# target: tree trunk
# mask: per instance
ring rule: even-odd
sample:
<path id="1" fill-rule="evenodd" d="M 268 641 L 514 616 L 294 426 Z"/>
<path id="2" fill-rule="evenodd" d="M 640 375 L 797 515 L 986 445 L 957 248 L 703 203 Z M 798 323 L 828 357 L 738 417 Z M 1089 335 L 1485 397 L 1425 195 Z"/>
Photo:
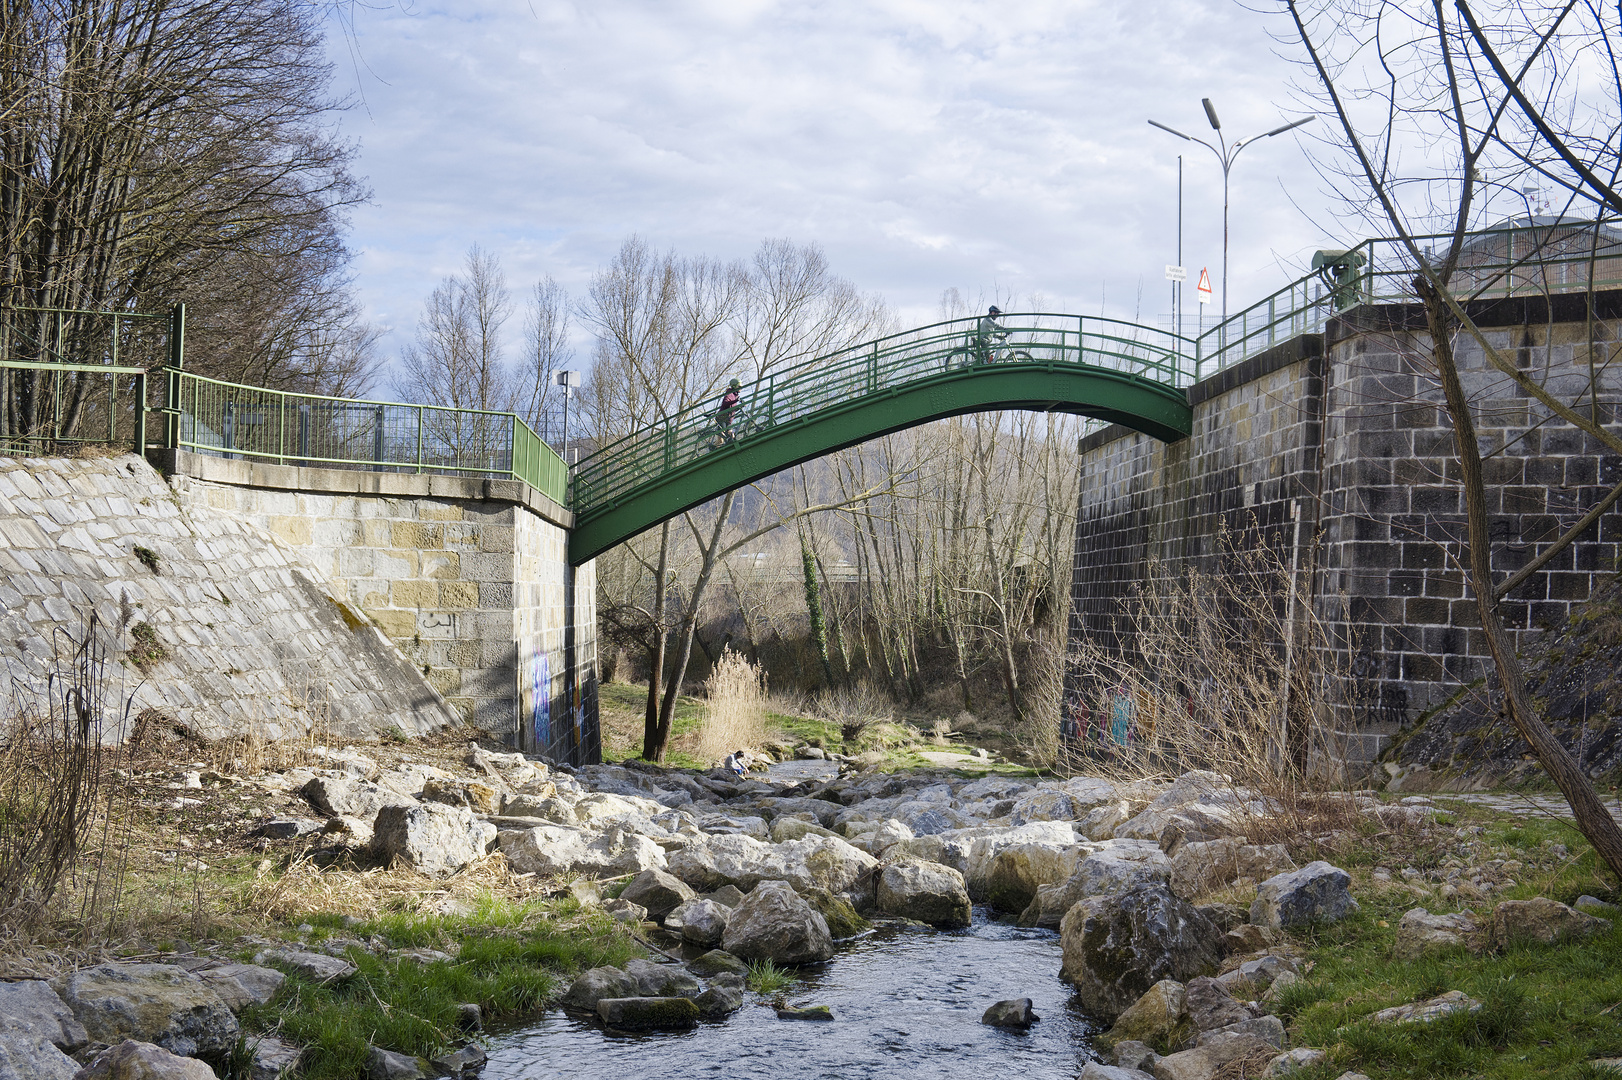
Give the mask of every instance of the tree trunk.
<path id="1" fill-rule="evenodd" d="M 664 665 L 667 635 L 664 624 L 666 604 L 666 577 L 668 570 L 669 546 L 669 521 L 661 525 L 659 557 L 657 567 L 653 615 L 655 641 L 650 649 L 650 668 L 645 713 L 644 747 L 641 755 L 644 760 L 659 761 L 663 758 L 664 746 L 659 734 L 659 707 L 661 682 Z"/>
<path id="2" fill-rule="evenodd" d="M 810 636 L 816 648 L 825 676 L 825 685 L 831 689 L 834 681 L 831 666 L 827 627 L 821 599 L 821 589 L 818 581 L 816 561 L 806 534 L 802 531 L 800 535 L 804 592 L 808 615 Z"/>
<path id="3" fill-rule="evenodd" d="M 1608 811 L 1580 766 L 1537 715 L 1526 688 L 1518 657 L 1504 629 L 1495 600 L 1491 563 L 1490 530 L 1480 452 L 1469 406 L 1455 363 L 1447 308 L 1428 280 L 1420 276 L 1414 284 L 1424 300 L 1434 356 L 1454 430 L 1465 496 L 1468 531 L 1467 575 L 1512 721 L 1572 808 L 1578 828 L 1613 873 L 1622 878 L 1622 829 Z"/>
<path id="4" fill-rule="evenodd" d="M 658 761 L 663 760 L 673 724 L 674 710 L 690 659 L 701 601 L 712 576 L 720 546 L 722 532 L 731 513 L 735 492 L 728 492 L 723 498 L 708 544 L 704 546 L 701 568 L 693 586 L 678 634 L 676 657 L 669 684 L 666 688 L 658 719 Z"/>

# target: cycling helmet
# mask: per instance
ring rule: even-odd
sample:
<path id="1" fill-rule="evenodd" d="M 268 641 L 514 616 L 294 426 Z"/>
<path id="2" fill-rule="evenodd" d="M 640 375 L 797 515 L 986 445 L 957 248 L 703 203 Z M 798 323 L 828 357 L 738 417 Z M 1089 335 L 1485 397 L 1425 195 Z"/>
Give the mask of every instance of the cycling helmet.
<path id="1" fill-rule="evenodd" d="M 1002 314 L 1001 310 L 994 305 L 989 308 L 988 314 L 992 316 L 998 316 Z"/>
<path id="2" fill-rule="evenodd" d="M 740 379 L 734 378 L 729 381 L 729 388 L 735 390 L 741 387 Z"/>

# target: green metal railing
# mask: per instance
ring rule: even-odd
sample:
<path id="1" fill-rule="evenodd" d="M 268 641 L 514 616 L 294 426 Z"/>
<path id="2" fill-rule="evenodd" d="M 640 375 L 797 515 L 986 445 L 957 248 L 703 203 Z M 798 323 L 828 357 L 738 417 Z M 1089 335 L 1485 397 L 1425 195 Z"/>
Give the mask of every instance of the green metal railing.
<path id="1" fill-rule="evenodd" d="M 1193 362 L 1198 378 L 1204 379 L 1263 350 L 1304 333 L 1319 333 L 1337 313 L 1365 303 L 1417 303 L 1412 284 L 1416 269 L 1405 245 L 1393 238 L 1364 240 L 1337 260 L 1343 271 L 1337 276 L 1331 268 L 1308 274 L 1197 336 Z M 1450 283 L 1460 300 L 1485 299 L 1622 288 L 1622 233 L 1609 226 L 1536 220 L 1528 223 L 1470 233 Z M 1438 258 L 1452 239 L 1446 234 L 1415 238 Z"/>
<path id="2" fill-rule="evenodd" d="M 1169 332 L 1107 318 L 1046 313 L 1014 313 L 1002 319 L 1008 336 L 984 356 L 977 349 L 975 318 L 946 321 L 857 345 L 784 369 L 768 372 L 740 389 L 740 402 L 728 433 L 716 426 L 716 393 L 600 449 L 578 462 L 571 474 L 571 506 L 577 514 L 590 512 L 631 496 L 639 485 L 681 468 L 723 445 L 746 444 L 752 436 L 795 422 L 858 396 L 871 396 L 932 379 L 943 380 L 983 362 L 1078 366 L 1121 372 L 1177 387 L 1193 382 L 1194 369 L 1188 357 L 1194 343 Z"/>
<path id="3" fill-rule="evenodd" d="M 0 309 L 0 452 L 20 455 L 49 453 L 80 446 L 126 447 L 142 453 L 145 447 L 148 379 L 146 366 L 156 349 L 160 353 L 173 321 L 173 314 L 9 306 Z"/>
<path id="4" fill-rule="evenodd" d="M 29 456 L 57 452 L 66 447 L 89 446 L 124 447 L 141 454 L 146 446 L 147 372 L 141 368 L 119 366 L 0 360 L 0 453 Z M 40 423 L 17 426 L 12 422 L 12 395 L 43 400 L 50 406 L 49 418 Z M 79 396 L 77 424 L 65 425 L 64 403 L 75 395 Z M 70 390 L 68 383 L 77 383 L 76 390 Z"/>
<path id="5" fill-rule="evenodd" d="M 274 461 L 283 464 L 484 477 L 520 480 L 560 504 L 566 498 L 567 470 L 560 456 L 513 413 L 341 398 L 268 389 L 221 381 L 171 367 L 166 411 L 173 417 L 170 446 L 198 453 Z"/>
<path id="6" fill-rule="evenodd" d="M 184 305 L 167 314 L 13 308 L 0 310 L 0 451 L 29 452 L 51 442 L 145 443 L 146 371 L 118 361 L 132 351 L 151 369 L 159 341 L 167 349 L 164 445 L 201 453 L 327 466 L 516 479 L 584 514 L 634 497 L 637 488 L 722 447 L 747 446 L 751 437 L 860 397 L 961 377 L 965 369 L 989 362 L 1099 369 L 1182 389 L 1277 344 L 1321 330 L 1338 313 L 1365 303 L 1413 303 L 1413 262 L 1398 240 L 1369 239 L 1193 338 L 1120 320 L 1048 313 L 1012 314 L 1003 319 L 1009 335 L 986 356 L 976 348 L 977 319 L 952 320 L 881 338 L 765 374 L 744 388 L 729 432 L 716 427 L 716 392 L 595 451 L 570 471 L 555 451 L 516 414 L 293 393 L 209 379 L 184 370 Z M 1458 296 L 1468 300 L 1622 287 L 1622 233 L 1612 228 L 1535 219 L 1471 235 L 1452 280 Z M 50 411 L 53 421 L 35 431 L 7 430 L 17 388 L 54 395 L 52 412 L 33 397 L 33 417 Z M 84 433 L 63 431 L 62 409 L 70 383 Z M 1442 251 L 1450 238 L 1438 235 L 1420 241 Z"/>

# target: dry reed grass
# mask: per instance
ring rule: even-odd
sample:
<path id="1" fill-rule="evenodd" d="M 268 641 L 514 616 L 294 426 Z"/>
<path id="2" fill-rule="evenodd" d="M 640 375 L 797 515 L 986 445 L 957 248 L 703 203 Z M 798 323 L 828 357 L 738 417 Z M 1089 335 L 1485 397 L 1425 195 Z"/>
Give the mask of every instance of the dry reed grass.
<path id="1" fill-rule="evenodd" d="M 695 757 L 707 762 L 717 762 L 735 750 L 759 745 L 769 737 L 765 718 L 767 696 L 762 672 L 740 653 L 726 650 L 716 664 L 706 684 L 706 705 L 696 741 Z"/>
<path id="2" fill-rule="evenodd" d="M 77 637 L 58 627 L 54 639 L 56 654 L 42 692 L 32 697 L 15 688 L 10 718 L 0 729 L 0 941 L 22 946 L 43 923 L 69 921 L 72 938 L 83 939 L 105 934 L 118 918 L 126 868 L 128 815 L 124 810 L 119 786 L 108 781 L 123 766 L 123 745 L 105 746 L 105 737 L 128 730 L 131 697 L 125 694 L 121 668 L 107 661 L 117 633 L 91 612 Z"/>

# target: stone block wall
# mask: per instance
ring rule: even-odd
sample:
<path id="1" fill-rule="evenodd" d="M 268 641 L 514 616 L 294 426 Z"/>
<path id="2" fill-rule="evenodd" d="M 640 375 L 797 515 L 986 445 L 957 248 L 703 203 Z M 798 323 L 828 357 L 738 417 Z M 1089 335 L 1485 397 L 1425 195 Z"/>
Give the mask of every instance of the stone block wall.
<path id="1" fill-rule="evenodd" d="M 457 722 L 457 716 L 378 630 L 347 610 L 331 581 L 258 525 L 199 501 L 183 501 L 143 459 L 130 455 L 108 459 L 0 459 L 0 673 L 14 691 L 0 695 L 0 723 L 16 708 L 40 707 L 47 677 L 81 637 L 92 611 L 99 617 L 108 664 L 110 707 L 103 733 L 110 742 L 129 734 L 124 721 L 145 722 L 158 738 L 177 727 L 209 740 L 252 733 L 269 740 L 330 734 L 345 739 L 368 739 L 397 729 L 414 735 Z"/>
<path id="2" fill-rule="evenodd" d="M 591 568 L 571 569 L 566 560 L 569 514 L 516 482 L 289 467 L 188 455 L 177 456 L 175 485 L 181 497 L 259 524 L 294 548 L 330 579 L 342 599 L 383 631 L 465 721 L 516 746 L 574 764 L 595 760 L 601 752 L 596 730 L 595 595 Z M 536 741 L 539 717 L 548 738 Z"/>
<path id="3" fill-rule="evenodd" d="M 1467 557 L 1463 494 L 1458 482 L 1454 436 L 1437 381 L 1429 370 L 1429 338 L 1418 308 L 1394 305 L 1359 308 L 1331 324 L 1328 331 L 1332 378 L 1327 410 L 1319 608 L 1338 617 L 1361 731 L 1380 742 L 1489 673 L 1491 664 L 1475 601 L 1465 591 L 1461 562 Z M 1464 389 L 1474 405 L 1493 538 L 1492 565 L 1500 580 L 1525 566 L 1622 481 L 1622 456 L 1561 419 L 1490 364 L 1479 342 L 1461 333 L 1455 344 Z M 1594 355 L 1600 417 L 1612 431 L 1622 374 L 1616 367 L 1622 295 L 1597 295 L 1592 323 L 1580 296 L 1525 298 L 1478 305 L 1474 312 L 1489 342 L 1561 400 L 1588 409 L 1589 356 Z M 1616 573 L 1622 514 L 1611 512 L 1505 599 L 1499 609 L 1519 649 Z"/>
<path id="4" fill-rule="evenodd" d="M 1192 437 L 1170 446 L 1116 427 L 1083 440 L 1070 633 L 1120 646 L 1121 601 L 1143 577 L 1148 560 L 1215 569 L 1220 531 L 1254 528 L 1287 545 L 1293 506 L 1299 505 L 1315 568 L 1310 584 L 1316 613 L 1329 627 L 1352 681 L 1337 708 L 1353 759 L 1372 760 L 1389 737 L 1488 672 L 1484 638 L 1460 571 L 1464 521 L 1449 420 L 1429 365 L 1422 313 L 1414 305 L 1360 307 L 1331 322 L 1322 336 L 1303 336 L 1190 388 L 1195 413 Z M 1488 364 L 1479 344 L 1461 334 L 1457 354 L 1467 392 L 1476 405 L 1494 539 L 1494 570 L 1513 574 L 1622 481 L 1622 457 L 1560 419 Z M 1519 297 L 1471 305 L 1490 341 L 1562 400 L 1595 409 L 1614 432 L 1622 393 L 1622 292 L 1595 296 Z M 1503 610 L 1519 645 L 1587 596 L 1602 578 L 1617 571 L 1622 513 L 1613 511 L 1509 596 Z M 1597 406 L 1586 397 L 1591 357 L 1599 390 Z"/>

